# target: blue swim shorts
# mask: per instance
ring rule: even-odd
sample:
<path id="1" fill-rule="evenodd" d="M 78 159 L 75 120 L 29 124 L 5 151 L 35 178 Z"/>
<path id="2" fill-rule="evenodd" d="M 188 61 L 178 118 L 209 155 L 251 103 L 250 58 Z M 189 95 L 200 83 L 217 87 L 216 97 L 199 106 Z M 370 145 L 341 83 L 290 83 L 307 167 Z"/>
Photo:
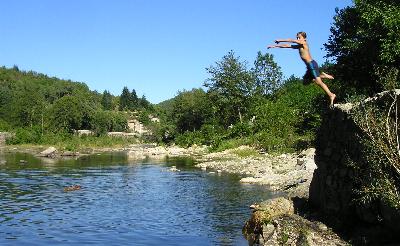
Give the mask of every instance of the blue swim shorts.
<path id="1" fill-rule="evenodd" d="M 310 63 L 306 63 L 307 70 L 304 76 L 303 77 L 303 84 L 305 84 L 306 85 L 311 83 L 313 79 L 314 79 L 320 76 L 320 73 L 318 65 L 316 61 L 312 60 Z"/>

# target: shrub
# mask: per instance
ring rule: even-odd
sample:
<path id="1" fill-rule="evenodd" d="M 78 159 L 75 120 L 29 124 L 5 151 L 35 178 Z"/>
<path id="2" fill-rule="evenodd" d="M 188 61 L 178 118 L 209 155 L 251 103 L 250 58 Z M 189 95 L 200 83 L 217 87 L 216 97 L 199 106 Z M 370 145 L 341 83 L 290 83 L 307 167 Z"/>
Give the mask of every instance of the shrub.
<path id="1" fill-rule="evenodd" d="M 244 158 L 254 156 L 252 157 L 257 156 L 259 156 L 260 155 L 258 151 L 252 148 L 240 148 L 233 150 L 232 154 L 233 153 L 240 157 Z"/>
<path id="2" fill-rule="evenodd" d="M 9 123 L 2 119 L 0 119 L 0 131 L 9 131 L 11 128 L 12 130 L 12 128 Z"/>
<path id="3" fill-rule="evenodd" d="M 241 123 L 239 122 L 228 129 L 228 137 L 231 138 L 235 138 L 239 137 L 239 138 L 248 136 L 252 134 L 253 132 L 252 125 L 248 123 Z"/>
<path id="4" fill-rule="evenodd" d="M 315 85 L 304 86 L 299 79 L 292 77 L 284 86 L 273 95 L 273 98 L 259 98 L 253 105 L 252 113 L 255 117 L 254 125 L 255 139 L 255 143 L 260 147 L 266 150 L 276 152 L 293 151 L 305 148 L 312 145 L 315 139 L 315 133 L 321 123 L 321 112 L 327 107 L 322 105 L 327 102 L 325 96 L 320 88 Z"/>
<path id="5" fill-rule="evenodd" d="M 25 144 L 36 143 L 40 142 L 41 138 L 41 129 L 38 127 L 33 127 L 31 128 L 20 128 L 16 129 L 15 134 L 13 137 L 7 140 L 7 144 Z"/>
<path id="6" fill-rule="evenodd" d="M 201 132 L 202 131 L 193 131 L 195 132 L 186 131 L 186 132 L 177 136 L 175 140 L 178 145 L 180 146 L 187 147 L 195 144 L 200 145 L 202 145 L 204 141 L 204 137 Z"/>
<path id="7" fill-rule="evenodd" d="M 363 153 L 364 161 L 359 164 L 355 164 L 358 171 L 358 181 L 359 187 L 354 190 L 358 198 L 356 199 L 359 204 L 363 206 L 369 206 L 378 202 L 382 202 L 391 207 L 400 208 L 400 199 L 398 195 L 400 179 L 400 158 L 399 135 L 400 124 L 399 120 L 400 98 L 396 93 L 390 93 L 389 100 L 382 100 L 382 102 L 376 104 L 366 103 L 361 104 L 358 110 L 354 115 L 357 124 L 364 134 L 359 140 Z"/>
<path id="8" fill-rule="evenodd" d="M 255 142 L 250 138 L 234 138 L 236 139 L 231 139 L 221 140 L 218 144 L 211 146 L 211 151 L 219 152 L 228 149 L 233 149 L 243 145 L 251 145 Z"/>

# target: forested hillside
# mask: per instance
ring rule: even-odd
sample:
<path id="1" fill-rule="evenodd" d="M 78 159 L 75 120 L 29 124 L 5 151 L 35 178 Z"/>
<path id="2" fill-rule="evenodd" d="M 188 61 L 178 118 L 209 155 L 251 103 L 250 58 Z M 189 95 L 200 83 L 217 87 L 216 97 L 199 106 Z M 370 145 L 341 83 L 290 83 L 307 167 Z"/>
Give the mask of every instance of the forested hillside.
<path id="1" fill-rule="evenodd" d="M 91 91 L 85 83 L 75 82 L 51 77 L 32 71 L 27 72 L 19 70 L 16 65 L 12 68 L 0 67 L 0 130 L 16 132 L 16 136 L 12 141 L 16 143 L 34 143 L 49 142 L 51 138 L 62 135 L 67 136 L 79 129 L 86 129 L 94 131 L 95 135 L 99 136 L 109 131 L 127 131 L 127 120 L 131 115 L 126 111 L 144 111 L 152 107 L 145 97 L 137 98 L 135 90 L 129 91 L 126 86 L 123 90 L 121 96 L 113 96 L 106 90 L 102 94 L 95 91 Z"/>

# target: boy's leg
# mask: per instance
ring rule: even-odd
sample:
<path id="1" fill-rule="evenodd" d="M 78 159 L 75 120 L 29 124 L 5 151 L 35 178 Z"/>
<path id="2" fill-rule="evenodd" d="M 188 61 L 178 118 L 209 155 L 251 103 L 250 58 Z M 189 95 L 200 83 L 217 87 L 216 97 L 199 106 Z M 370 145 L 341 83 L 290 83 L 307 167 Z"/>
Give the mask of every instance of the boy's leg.
<path id="1" fill-rule="evenodd" d="M 334 101 L 336 97 L 336 95 L 331 92 L 326 84 L 322 81 L 321 77 L 316 77 L 314 80 L 314 82 L 322 88 L 329 97 L 330 99 L 330 105 L 332 106 L 334 103 Z"/>
<path id="2" fill-rule="evenodd" d="M 320 76 L 323 80 L 323 78 L 330 79 L 334 79 L 334 77 L 332 75 L 328 74 L 324 73 L 326 72 L 321 72 Z"/>

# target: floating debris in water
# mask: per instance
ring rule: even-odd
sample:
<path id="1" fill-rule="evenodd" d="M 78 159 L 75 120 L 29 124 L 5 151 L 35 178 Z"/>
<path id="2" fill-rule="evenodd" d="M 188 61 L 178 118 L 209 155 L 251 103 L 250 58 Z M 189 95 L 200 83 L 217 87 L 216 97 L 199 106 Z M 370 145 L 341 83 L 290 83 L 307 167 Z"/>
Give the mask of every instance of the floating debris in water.
<path id="1" fill-rule="evenodd" d="M 73 186 L 64 187 L 64 192 L 67 192 L 79 190 L 81 189 L 81 186 L 79 185 L 71 185 Z"/>
<path id="2" fill-rule="evenodd" d="M 180 172 L 180 170 L 175 167 L 177 166 L 172 166 L 169 170 L 173 172 Z"/>

